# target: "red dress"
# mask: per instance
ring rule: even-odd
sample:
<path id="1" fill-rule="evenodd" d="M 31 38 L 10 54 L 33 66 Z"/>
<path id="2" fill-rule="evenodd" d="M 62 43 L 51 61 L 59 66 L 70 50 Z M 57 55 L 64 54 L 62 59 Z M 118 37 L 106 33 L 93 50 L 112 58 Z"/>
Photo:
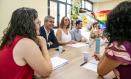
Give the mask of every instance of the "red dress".
<path id="1" fill-rule="evenodd" d="M 23 66 L 19 66 L 14 62 L 13 55 L 13 51 L 14 47 L 18 42 L 20 40 L 25 37 L 20 36 L 16 36 L 16 37 L 11 45 L 6 45 L 1 49 L 0 50 L 0 79 L 32 79 L 33 71 L 31 67 L 27 64 Z"/>

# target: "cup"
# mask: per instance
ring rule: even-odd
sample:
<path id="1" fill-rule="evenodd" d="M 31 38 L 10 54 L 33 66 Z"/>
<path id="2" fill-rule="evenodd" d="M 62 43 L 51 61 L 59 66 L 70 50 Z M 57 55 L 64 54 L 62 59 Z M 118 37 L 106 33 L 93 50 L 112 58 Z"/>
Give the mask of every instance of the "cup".
<path id="1" fill-rule="evenodd" d="M 60 56 L 60 55 L 63 51 L 64 50 L 62 46 L 59 46 L 55 49 L 57 50 L 55 54 L 55 56 Z"/>
<path id="2" fill-rule="evenodd" d="M 59 53 L 60 55 L 63 51 L 63 47 L 61 46 L 58 47 L 59 51 Z"/>
<path id="3" fill-rule="evenodd" d="M 88 62 L 90 58 L 90 56 L 88 52 L 83 52 L 83 58 L 84 62 Z"/>

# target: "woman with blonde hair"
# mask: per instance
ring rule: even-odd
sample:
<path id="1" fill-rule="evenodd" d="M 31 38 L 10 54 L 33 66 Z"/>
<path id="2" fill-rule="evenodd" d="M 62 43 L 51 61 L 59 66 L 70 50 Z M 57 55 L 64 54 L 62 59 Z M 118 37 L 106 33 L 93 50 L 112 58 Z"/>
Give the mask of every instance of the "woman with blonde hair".
<path id="1" fill-rule="evenodd" d="M 72 40 L 70 31 L 69 30 L 70 25 L 70 21 L 68 17 L 64 16 L 66 17 L 63 17 L 61 21 L 60 26 L 56 33 L 57 41 L 58 39 L 59 44 L 69 44 L 76 43 L 74 42 L 76 41 Z"/>

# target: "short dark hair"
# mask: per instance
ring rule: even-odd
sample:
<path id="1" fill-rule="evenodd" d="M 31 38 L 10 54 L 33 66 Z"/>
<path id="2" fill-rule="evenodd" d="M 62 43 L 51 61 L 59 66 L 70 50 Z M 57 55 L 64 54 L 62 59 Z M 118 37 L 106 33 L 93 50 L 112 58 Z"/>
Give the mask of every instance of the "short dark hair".
<path id="1" fill-rule="evenodd" d="M 36 10 L 32 8 L 29 8 L 24 7 L 20 8 L 16 10 L 12 13 L 12 16 L 10 21 L 9 26 L 4 33 L 4 35 L 1 41 L 0 49 L 1 47 L 2 49 L 4 45 L 8 43 L 8 41 L 12 42 L 17 35 L 24 36 L 25 36 L 35 41 L 36 39 L 37 33 L 36 33 L 34 20 L 38 17 L 38 14 Z"/>
<path id="2" fill-rule="evenodd" d="M 131 2 L 129 1 L 126 1 L 122 2 L 119 4 L 108 14 L 107 19 L 106 25 L 107 27 L 105 31 L 105 33 L 109 41 L 109 44 L 113 42 L 113 41 L 117 41 L 119 45 L 123 43 L 125 41 L 131 41 Z"/>
<path id="3" fill-rule="evenodd" d="M 76 25 L 81 23 L 83 21 L 81 20 L 77 20 L 76 23 Z"/>

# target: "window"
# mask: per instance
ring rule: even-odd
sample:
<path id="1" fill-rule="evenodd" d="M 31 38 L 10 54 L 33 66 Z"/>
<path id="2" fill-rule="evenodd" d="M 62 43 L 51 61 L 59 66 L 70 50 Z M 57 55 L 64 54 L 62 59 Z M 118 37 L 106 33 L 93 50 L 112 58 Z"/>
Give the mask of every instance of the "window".
<path id="1" fill-rule="evenodd" d="M 93 3 L 91 1 L 85 0 L 81 0 L 81 8 L 83 8 L 89 11 L 93 11 Z"/>
<path id="2" fill-rule="evenodd" d="M 69 5 L 67 5 L 67 16 L 70 20 L 71 16 L 71 6 Z"/>
<path id="3" fill-rule="evenodd" d="M 50 8 L 51 12 L 50 10 L 50 15 L 54 17 L 55 19 L 54 27 L 58 26 L 57 25 L 57 3 L 52 1 L 50 1 L 50 6 L 51 4 Z"/>
<path id="4" fill-rule="evenodd" d="M 50 15 L 56 18 L 55 19 L 54 27 L 58 27 L 63 16 L 67 16 L 69 19 L 71 16 L 71 1 L 73 0 L 48 0 L 48 15 Z"/>
<path id="5" fill-rule="evenodd" d="M 60 8 L 59 6 L 60 10 L 59 9 L 60 13 L 60 16 L 59 23 L 64 15 L 65 17 L 65 4 L 60 4 Z"/>
<path id="6" fill-rule="evenodd" d="M 88 11 L 92 11 L 92 4 L 90 2 L 86 1 L 85 2 L 85 9 L 90 10 Z"/>
<path id="7" fill-rule="evenodd" d="M 70 4 L 71 4 L 71 0 L 67 0 L 67 3 Z"/>
<path id="8" fill-rule="evenodd" d="M 82 3 L 81 7 L 84 8 L 85 8 L 85 5 L 83 0 Z"/>
<path id="9" fill-rule="evenodd" d="M 59 0 L 57 1 L 66 2 L 66 0 L 65 0 Z"/>

